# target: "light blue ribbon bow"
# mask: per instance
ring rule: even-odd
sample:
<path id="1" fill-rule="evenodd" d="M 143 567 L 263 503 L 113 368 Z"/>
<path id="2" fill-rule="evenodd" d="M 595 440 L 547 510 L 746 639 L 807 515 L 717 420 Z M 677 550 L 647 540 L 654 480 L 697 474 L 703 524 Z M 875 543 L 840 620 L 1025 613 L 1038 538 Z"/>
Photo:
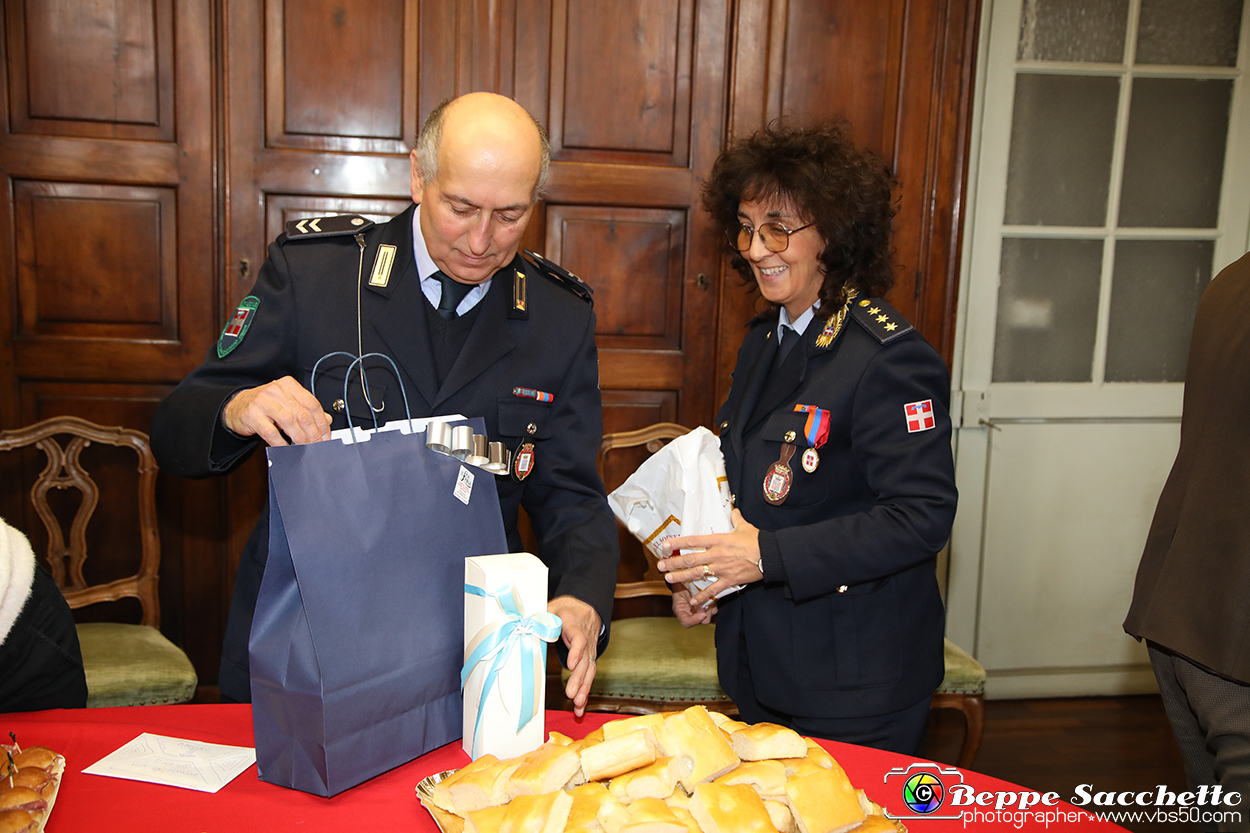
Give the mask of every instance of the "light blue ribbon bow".
<path id="1" fill-rule="evenodd" d="M 514 584 L 505 583 L 488 590 L 466 583 L 464 587 L 466 593 L 495 600 L 505 614 L 504 618 L 485 625 L 466 647 L 466 658 L 461 674 L 461 687 L 463 691 L 472 672 L 481 662 L 490 661 L 478 699 L 473 745 L 473 759 L 479 758 L 481 736 L 480 727 L 484 711 L 483 705 L 493 689 L 498 675 L 514 649 L 520 649 L 522 702 L 518 715 L 517 732 L 521 731 L 536 715 L 542 677 L 535 670 L 544 667 L 545 643 L 555 642 L 561 632 L 561 620 L 547 610 L 526 616 L 519 602 Z"/>

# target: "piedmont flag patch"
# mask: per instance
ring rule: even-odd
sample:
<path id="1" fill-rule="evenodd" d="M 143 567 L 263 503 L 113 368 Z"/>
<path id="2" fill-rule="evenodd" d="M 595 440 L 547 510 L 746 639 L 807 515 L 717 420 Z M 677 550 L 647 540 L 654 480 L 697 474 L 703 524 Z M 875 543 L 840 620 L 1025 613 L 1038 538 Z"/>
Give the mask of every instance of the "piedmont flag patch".
<path id="1" fill-rule="evenodd" d="M 255 317 L 260 301 L 256 296 L 249 295 L 242 300 L 232 317 L 223 330 L 216 345 L 216 351 L 219 358 L 224 358 L 232 352 L 242 341 Z"/>
<path id="2" fill-rule="evenodd" d="M 930 430 L 936 427 L 931 398 L 921 401 L 904 404 L 908 433 Z"/>

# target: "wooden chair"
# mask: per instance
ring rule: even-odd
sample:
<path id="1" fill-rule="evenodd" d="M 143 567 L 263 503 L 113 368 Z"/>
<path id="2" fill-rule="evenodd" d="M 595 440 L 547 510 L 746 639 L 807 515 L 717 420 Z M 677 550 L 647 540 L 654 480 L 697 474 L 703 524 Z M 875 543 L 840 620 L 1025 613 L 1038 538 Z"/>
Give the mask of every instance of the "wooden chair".
<path id="1" fill-rule="evenodd" d="M 158 575 L 160 556 L 155 494 L 157 467 L 145 434 L 136 430 L 103 427 L 76 417 L 55 417 L 21 429 L 0 431 L 0 451 L 10 451 L 33 445 L 43 452 L 48 462 L 30 492 L 33 505 L 48 533 L 47 567 L 73 609 L 130 597 L 137 599 L 143 613 L 140 625 L 109 622 L 78 623 L 77 628 L 86 674 L 89 707 L 187 702 L 194 695 L 198 680 L 188 656 L 159 632 Z M 141 550 L 137 574 L 90 586 L 84 577 L 87 526 L 100 499 L 100 489 L 80 463 L 80 453 L 92 442 L 131 448 L 138 456 L 138 503 Z M 76 488 L 81 492 L 81 499 L 69 528 L 69 542 L 65 539 L 63 527 L 47 498 L 50 489 Z M 54 436 L 68 434 L 71 438 L 63 448 Z"/>
<path id="2" fill-rule="evenodd" d="M 649 553 L 641 551 L 647 567 L 641 581 L 621 582 L 616 585 L 617 614 L 631 600 L 659 599 L 651 605 L 662 608 L 668 615 L 644 615 L 613 619 L 610 646 L 598 662 L 588 704 L 588 710 L 640 714 L 683 708 L 699 704 L 727 714 L 737 714 L 737 709 L 718 683 L 713 626 L 683 628 L 671 614 L 671 593 Z M 660 423 L 638 430 L 604 435 L 597 459 L 598 471 L 612 489 L 625 477 L 613 477 L 608 464 L 613 450 L 642 447 L 649 455 L 659 450 L 666 441 L 686 434 L 690 429 L 674 423 Z M 640 550 L 635 539 L 623 535 L 622 544 Z M 568 671 L 563 671 L 562 680 L 567 683 Z"/>
<path id="3" fill-rule="evenodd" d="M 961 711 L 965 719 L 965 733 L 957 760 L 957 766 L 967 769 L 972 767 L 982 738 L 984 727 L 984 693 L 986 681 L 986 670 L 973 657 L 949 640 L 944 639 L 945 677 L 931 700 L 930 710 L 947 708 Z"/>

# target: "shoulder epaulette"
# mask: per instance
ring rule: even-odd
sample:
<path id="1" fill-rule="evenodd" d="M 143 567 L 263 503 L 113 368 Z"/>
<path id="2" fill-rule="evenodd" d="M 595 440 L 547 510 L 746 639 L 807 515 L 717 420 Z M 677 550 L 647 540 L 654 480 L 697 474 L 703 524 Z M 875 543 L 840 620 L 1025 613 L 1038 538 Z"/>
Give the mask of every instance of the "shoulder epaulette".
<path id="1" fill-rule="evenodd" d="M 331 237 L 358 233 L 374 226 L 374 222 L 358 215 L 338 215 L 289 221 L 284 225 L 288 240 L 300 240 Z"/>
<path id="2" fill-rule="evenodd" d="M 593 305 L 593 288 L 576 276 L 557 264 L 530 250 L 524 250 L 524 253 L 544 275 L 578 295 Z"/>
<path id="3" fill-rule="evenodd" d="M 914 330 L 914 326 L 892 307 L 880 298 L 857 298 L 851 301 L 851 314 L 854 320 L 882 344 L 887 344 Z"/>

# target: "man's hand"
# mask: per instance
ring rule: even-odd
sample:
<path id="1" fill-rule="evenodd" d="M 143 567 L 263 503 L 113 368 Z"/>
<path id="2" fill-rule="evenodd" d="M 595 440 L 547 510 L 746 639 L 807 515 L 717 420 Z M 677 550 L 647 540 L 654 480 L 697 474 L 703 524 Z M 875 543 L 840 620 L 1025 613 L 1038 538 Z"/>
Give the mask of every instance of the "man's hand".
<path id="1" fill-rule="evenodd" d="M 269 383 L 241 391 L 231 398 L 222 411 L 222 421 L 226 428 L 242 436 L 257 435 L 270 446 L 284 446 L 289 444 L 283 435 L 296 445 L 327 440 L 330 435 L 331 418 L 322 409 L 317 399 L 289 375 Z"/>
<path id="2" fill-rule="evenodd" d="M 580 717 L 584 714 L 591 684 L 595 675 L 596 667 L 597 645 L 602 623 L 596 610 L 585 602 L 570 596 L 560 596 L 550 601 L 547 610 L 562 619 L 561 637 L 568 649 L 568 667 L 571 673 L 566 689 L 566 696 L 573 701 L 575 714 Z"/>

